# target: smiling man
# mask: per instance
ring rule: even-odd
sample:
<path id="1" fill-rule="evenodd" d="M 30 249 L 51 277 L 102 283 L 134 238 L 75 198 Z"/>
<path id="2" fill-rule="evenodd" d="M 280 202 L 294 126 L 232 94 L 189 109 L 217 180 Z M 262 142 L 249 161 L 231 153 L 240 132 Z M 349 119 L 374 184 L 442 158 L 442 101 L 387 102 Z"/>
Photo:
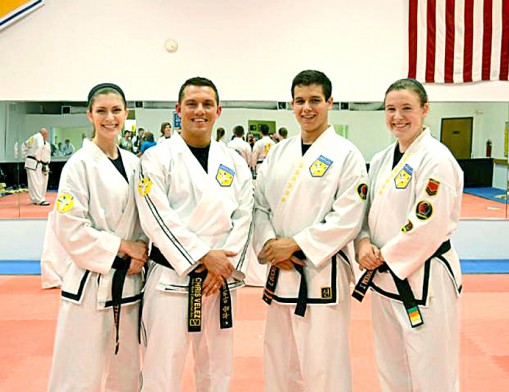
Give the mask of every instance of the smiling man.
<path id="1" fill-rule="evenodd" d="M 328 113 L 333 103 L 331 82 L 323 72 L 308 70 L 299 73 L 294 79 L 291 87 L 293 112 L 301 128 L 300 135 L 282 141 L 273 147 L 260 168 L 255 189 L 255 216 L 254 248 L 261 262 L 271 265 L 263 299 L 270 305 L 265 332 L 266 391 L 351 391 L 351 384 L 348 329 L 350 312 L 349 283 L 353 275 L 351 266 L 354 261 L 352 241 L 360 230 L 365 206 L 367 174 L 363 157 L 353 144 L 335 133 L 334 128 L 328 124 Z"/>
<path id="2" fill-rule="evenodd" d="M 179 391 L 188 345 L 192 341 L 195 360 L 196 390 L 227 392 L 232 373 L 233 338 L 232 329 L 232 313 L 235 302 L 235 292 L 229 290 L 242 286 L 247 263 L 245 259 L 252 216 L 253 200 L 251 174 L 246 162 L 236 151 L 211 139 L 212 129 L 221 112 L 216 86 L 208 79 L 197 77 L 187 80 L 181 87 L 176 109 L 181 118 L 182 132 L 146 151 L 142 158 L 136 197 L 143 228 L 152 243 L 150 271 L 145 290 L 143 314 L 144 342 L 143 391 Z"/>

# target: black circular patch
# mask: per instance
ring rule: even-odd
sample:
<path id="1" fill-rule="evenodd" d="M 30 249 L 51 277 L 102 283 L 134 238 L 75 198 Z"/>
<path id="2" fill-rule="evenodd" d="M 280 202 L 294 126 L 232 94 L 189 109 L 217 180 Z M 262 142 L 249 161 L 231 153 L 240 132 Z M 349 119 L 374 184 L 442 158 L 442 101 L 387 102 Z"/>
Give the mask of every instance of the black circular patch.
<path id="1" fill-rule="evenodd" d="M 357 191 L 359 196 L 362 200 L 366 200 L 368 191 L 368 187 L 367 184 L 362 183 L 358 186 Z"/>
<path id="2" fill-rule="evenodd" d="M 433 212 L 433 208 L 430 202 L 423 200 L 418 203 L 416 209 L 416 215 L 418 219 L 422 220 L 426 220 L 430 218 Z"/>

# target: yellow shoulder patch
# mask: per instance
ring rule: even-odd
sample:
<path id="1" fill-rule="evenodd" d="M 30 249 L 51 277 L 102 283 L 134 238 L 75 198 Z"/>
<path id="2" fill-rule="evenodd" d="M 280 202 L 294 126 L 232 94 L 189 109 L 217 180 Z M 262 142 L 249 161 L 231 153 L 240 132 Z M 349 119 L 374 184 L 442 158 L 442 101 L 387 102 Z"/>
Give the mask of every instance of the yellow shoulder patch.
<path id="1" fill-rule="evenodd" d="M 74 205 L 74 198 L 71 194 L 67 193 L 63 193 L 58 196 L 58 197 L 56 201 L 56 210 L 60 213 L 66 213 L 70 211 L 73 207 Z"/>
<path id="2" fill-rule="evenodd" d="M 152 185 L 152 181 L 147 177 L 142 177 L 144 178 L 139 179 L 137 187 L 139 195 L 143 197 L 147 196 L 149 193 L 151 189 Z"/>

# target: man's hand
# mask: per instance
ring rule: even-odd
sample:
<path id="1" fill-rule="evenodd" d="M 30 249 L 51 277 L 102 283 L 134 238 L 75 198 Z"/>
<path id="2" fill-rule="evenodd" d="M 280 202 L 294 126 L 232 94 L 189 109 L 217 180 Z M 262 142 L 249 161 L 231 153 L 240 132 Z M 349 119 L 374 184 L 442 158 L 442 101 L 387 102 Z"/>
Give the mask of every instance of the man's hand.
<path id="1" fill-rule="evenodd" d="M 145 261 L 137 259 L 131 258 L 130 264 L 129 268 L 127 272 L 128 275 L 136 274 L 140 273 L 145 263 Z"/>
<path id="2" fill-rule="evenodd" d="M 291 238 L 280 238 L 267 241 L 264 246 L 261 253 L 268 262 L 274 265 L 283 262 L 287 261 L 291 261 L 293 253 L 300 250 L 300 248 L 295 241 Z"/>
<path id="3" fill-rule="evenodd" d="M 372 270 L 384 263 L 383 257 L 381 253 L 379 248 L 374 245 L 370 242 L 369 238 L 362 238 L 357 245 L 357 250 L 356 254 L 359 265 L 361 270 L 367 269 L 368 270 Z"/>
<path id="4" fill-rule="evenodd" d="M 148 247 L 146 243 L 142 241 L 138 241 L 122 240 L 118 251 L 119 253 L 132 258 L 132 259 L 136 259 L 141 261 L 146 262 L 148 258 Z"/>
<path id="5" fill-rule="evenodd" d="M 229 262 L 229 257 L 233 257 L 236 256 L 236 253 L 226 250 L 211 250 L 199 260 L 204 265 L 208 272 L 223 279 L 227 279 L 230 278 L 234 269 L 233 265 Z"/>

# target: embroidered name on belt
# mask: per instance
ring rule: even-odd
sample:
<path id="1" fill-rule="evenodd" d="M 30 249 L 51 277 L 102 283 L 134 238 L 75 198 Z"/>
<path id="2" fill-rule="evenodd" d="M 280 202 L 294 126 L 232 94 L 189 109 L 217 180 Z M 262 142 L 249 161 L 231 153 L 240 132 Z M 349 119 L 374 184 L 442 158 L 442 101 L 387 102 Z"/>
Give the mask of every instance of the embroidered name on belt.
<path id="1" fill-rule="evenodd" d="M 407 164 L 404 165 L 404 166 L 399 172 L 394 179 L 396 189 L 406 189 L 408 185 L 412 178 L 413 172 L 413 168 L 411 167 Z"/>
<path id="2" fill-rule="evenodd" d="M 145 177 L 139 179 L 137 187 L 139 195 L 143 197 L 144 197 L 148 195 L 150 191 L 152 186 L 152 182 L 149 178 Z"/>
<path id="3" fill-rule="evenodd" d="M 202 321 L 202 289 L 204 277 L 204 274 L 191 274 L 190 280 L 188 302 L 188 332 L 197 332 L 201 331 Z"/>
<path id="4" fill-rule="evenodd" d="M 332 165 L 333 161 L 327 158 L 322 155 L 320 155 L 309 168 L 312 177 L 323 177 L 331 165 Z"/>
<path id="5" fill-rule="evenodd" d="M 216 179 L 220 186 L 223 187 L 230 187 L 233 181 L 235 174 L 233 170 L 222 164 L 219 165 L 218 171 L 216 175 Z"/>
<path id="6" fill-rule="evenodd" d="M 74 199 L 72 195 L 68 193 L 63 193 L 58 196 L 58 197 L 56 201 L 56 210 L 60 213 L 65 213 L 69 211 L 73 208 L 74 204 Z"/>

